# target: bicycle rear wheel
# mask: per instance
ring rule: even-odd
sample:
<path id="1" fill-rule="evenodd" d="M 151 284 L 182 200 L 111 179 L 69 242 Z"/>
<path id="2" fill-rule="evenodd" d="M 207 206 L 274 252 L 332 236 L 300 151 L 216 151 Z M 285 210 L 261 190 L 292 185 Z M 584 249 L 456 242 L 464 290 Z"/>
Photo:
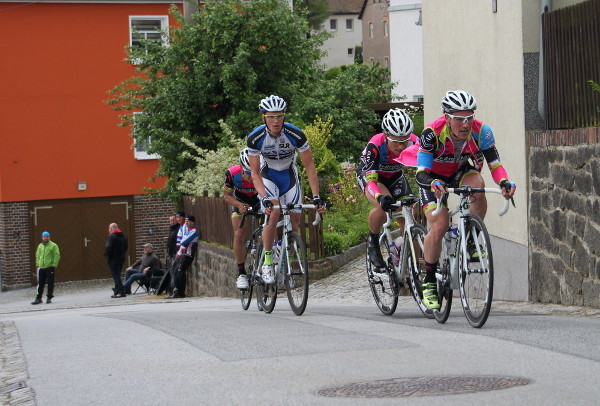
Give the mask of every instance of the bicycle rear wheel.
<path id="1" fill-rule="evenodd" d="M 482 327 L 488 318 L 491 307 L 493 294 L 493 260 L 490 240 L 486 227 L 481 218 L 472 214 L 467 221 L 465 229 L 466 234 L 464 239 L 467 243 L 467 247 L 459 246 L 459 289 L 464 313 L 469 323 L 476 328 Z"/>
<path id="2" fill-rule="evenodd" d="M 373 296 L 378 307 L 383 314 L 388 315 L 392 315 L 396 310 L 398 302 L 398 283 L 395 272 L 388 267 L 384 269 L 379 269 L 379 272 L 375 272 L 375 268 L 371 263 L 367 248 L 366 261 L 367 275 Z M 389 258 L 390 254 L 386 236 L 380 240 L 380 249 L 384 258 Z"/>
<path id="3" fill-rule="evenodd" d="M 249 307 L 252 299 L 253 287 L 254 287 L 255 271 L 257 268 L 259 259 L 262 253 L 262 243 L 258 244 L 258 240 L 255 235 L 247 244 L 246 253 L 246 258 L 249 258 L 248 262 L 247 271 L 248 276 L 249 280 L 249 285 L 248 289 L 240 290 L 240 297 L 242 305 L 243 310 L 247 310 Z M 254 242 L 256 250 L 253 254 L 251 251 L 251 249 Z"/>
<path id="4" fill-rule="evenodd" d="M 453 291 L 450 286 L 449 262 L 447 258 L 442 263 L 441 268 L 442 280 L 437 280 L 438 298 L 440 308 L 433 311 L 433 314 L 437 322 L 442 324 L 446 322 L 449 316 L 452 304 Z M 441 249 L 444 250 L 445 246 Z"/>
<path id="5" fill-rule="evenodd" d="M 405 258 L 402 263 L 408 266 L 410 289 L 412 293 L 413 297 L 424 316 L 430 319 L 434 317 L 433 310 L 426 307 L 422 299 L 422 286 L 425 275 L 424 243 L 424 239 L 427 232 L 423 226 L 417 224 L 411 229 L 412 239 L 412 245 L 405 239 L 404 246 Z"/>
<path id="6" fill-rule="evenodd" d="M 252 298 L 253 288 L 252 277 L 253 273 L 251 269 L 250 271 L 251 271 L 248 276 L 249 278 L 249 284 L 248 289 L 240 289 L 240 297 L 243 310 L 247 310 L 249 308 Z"/>
<path id="7" fill-rule="evenodd" d="M 288 299 L 290 306 L 295 314 L 299 316 L 303 314 L 307 305 L 309 286 L 309 273 L 308 262 L 305 245 L 301 238 L 296 232 L 291 232 L 288 237 L 287 253 L 282 253 L 281 264 L 284 268 L 284 273 L 285 277 L 284 281 Z M 290 269 L 286 269 L 289 264 Z"/>

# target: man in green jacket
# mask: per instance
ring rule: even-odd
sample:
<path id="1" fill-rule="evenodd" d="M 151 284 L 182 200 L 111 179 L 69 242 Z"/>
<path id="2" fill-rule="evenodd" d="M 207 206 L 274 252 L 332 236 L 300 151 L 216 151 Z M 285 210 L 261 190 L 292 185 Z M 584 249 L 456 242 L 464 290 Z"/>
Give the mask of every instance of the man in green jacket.
<path id="1" fill-rule="evenodd" d="M 39 245 L 36 252 L 36 258 L 37 276 L 38 284 L 36 290 L 36 299 L 30 304 L 35 305 L 42 303 L 42 298 L 46 281 L 48 284 L 47 299 L 47 303 L 51 303 L 51 299 L 53 298 L 54 284 L 54 273 L 60 259 L 60 251 L 58 245 L 50 240 L 50 233 L 45 230 L 42 234 L 42 241 Z"/>

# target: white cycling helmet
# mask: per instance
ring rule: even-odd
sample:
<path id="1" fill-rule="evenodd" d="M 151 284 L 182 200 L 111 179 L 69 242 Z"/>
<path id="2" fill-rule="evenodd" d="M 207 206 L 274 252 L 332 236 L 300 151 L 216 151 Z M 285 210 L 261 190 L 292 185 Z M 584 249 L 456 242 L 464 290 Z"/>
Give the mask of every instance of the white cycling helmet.
<path id="1" fill-rule="evenodd" d="M 285 112 L 287 105 L 285 101 L 280 96 L 271 95 L 261 100 L 259 104 L 259 109 L 262 113 L 269 112 L 276 112 L 281 111 Z"/>
<path id="2" fill-rule="evenodd" d="M 250 171 L 250 165 L 248 155 L 248 148 L 244 148 L 240 153 L 239 158 L 240 163 L 243 170 L 246 171 Z"/>
<path id="3" fill-rule="evenodd" d="M 465 91 L 461 90 L 457 90 L 453 91 L 448 91 L 441 101 L 441 105 L 443 113 L 453 113 L 459 111 L 473 110 L 474 111 L 477 107 L 475 98 L 469 93 Z"/>
<path id="4" fill-rule="evenodd" d="M 385 133 L 389 135 L 400 137 L 407 136 L 411 134 L 413 130 L 414 126 L 412 121 L 408 114 L 404 110 L 397 108 L 393 109 L 390 109 L 384 116 L 382 120 L 382 128 Z"/>

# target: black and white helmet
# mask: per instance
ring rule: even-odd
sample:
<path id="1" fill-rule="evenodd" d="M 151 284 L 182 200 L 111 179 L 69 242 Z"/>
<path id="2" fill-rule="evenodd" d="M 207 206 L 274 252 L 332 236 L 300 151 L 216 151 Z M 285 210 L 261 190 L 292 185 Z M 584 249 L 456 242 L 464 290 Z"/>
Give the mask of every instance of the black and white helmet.
<path id="1" fill-rule="evenodd" d="M 250 171 L 250 166 L 248 154 L 248 148 L 244 148 L 240 153 L 239 158 L 240 163 L 243 170 L 246 171 Z"/>
<path id="2" fill-rule="evenodd" d="M 269 112 L 277 112 L 281 111 L 285 113 L 287 105 L 284 99 L 278 96 L 272 95 L 261 100 L 259 104 L 259 109 L 262 113 Z"/>
<path id="3" fill-rule="evenodd" d="M 441 101 L 441 105 L 443 113 L 453 113 L 459 111 L 463 111 L 470 110 L 474 111 L 477 107 L 475 98 L 469 93 L 465 91 L 461 90 L 456 90 L 454 91 L 448 91 Z"/>
<path id="4" fill-rule="evenodd" d="M 389 135 L 401 137 L 403 136 L 407 136 L 411 134 L 414 126 L 412 121 L 408 114 L 404 110 L 397 108 L 391 109 L 384 115 L 382 122 L 382 128 L 385 133 Z"/>

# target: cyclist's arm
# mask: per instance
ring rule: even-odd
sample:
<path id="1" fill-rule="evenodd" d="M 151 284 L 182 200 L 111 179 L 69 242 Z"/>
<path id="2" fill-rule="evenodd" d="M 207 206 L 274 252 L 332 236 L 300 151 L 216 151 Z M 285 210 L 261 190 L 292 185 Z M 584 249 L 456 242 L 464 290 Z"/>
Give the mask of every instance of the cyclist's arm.
<path id="1" fill-rule="evenodd" d="M 312 151 L 309 149 L 299 152 L 299 154 L 307 174 L 309 184 L 313 196 L 319 195 L 319 183 L 314 163 Z"/>
<path id="2" fill-rule="evenodd" d="M 424 130 L 419 138 L 419 144 L 420 146 L 417 155 L 417 164 L 416 181 L 419 186 L 426 188 L 430 187 L 431 183 L 435 178 L 430 174 L 433 166 L 434 155 L 438 148 L 438 138 L 432 128 L 429 127 L 424 129 Z"/>
<path id="3" fill-rule="evenodd" d="M 495 146 L 495 138 L 493 132 L 489 126 L 485 124 L 483 124 L 479 133 L 476 138 L 477 143 L 485 158 L 489 168 L 492 177 L 496 184 L 500 184 L 502 180 L 508 179 L 507 173 L 500 160 L 499 154 Z"/>
<path id="4" fill-rule="evenodd" d="M 258 194 L 259 198 L 266 197 L 267 193 L 264 184 L 260 171 L 260 155 L 249 155 L 249 160 L 250 164 L 251 174 L 254 186 Z"/>
<path id="5" fill-rule="evenodd" d="M 364 154 L 363 152 L 364 165 L 362 169 L 364 171 L 365 175 L 366 184 L 365 188 L 368 193 L 374 198 L 381 194 L 380 190 L 378 186 L 378 182 L 379 156 L 379 149 L 374 143 L 369 143 L 365 149 Z"/>

